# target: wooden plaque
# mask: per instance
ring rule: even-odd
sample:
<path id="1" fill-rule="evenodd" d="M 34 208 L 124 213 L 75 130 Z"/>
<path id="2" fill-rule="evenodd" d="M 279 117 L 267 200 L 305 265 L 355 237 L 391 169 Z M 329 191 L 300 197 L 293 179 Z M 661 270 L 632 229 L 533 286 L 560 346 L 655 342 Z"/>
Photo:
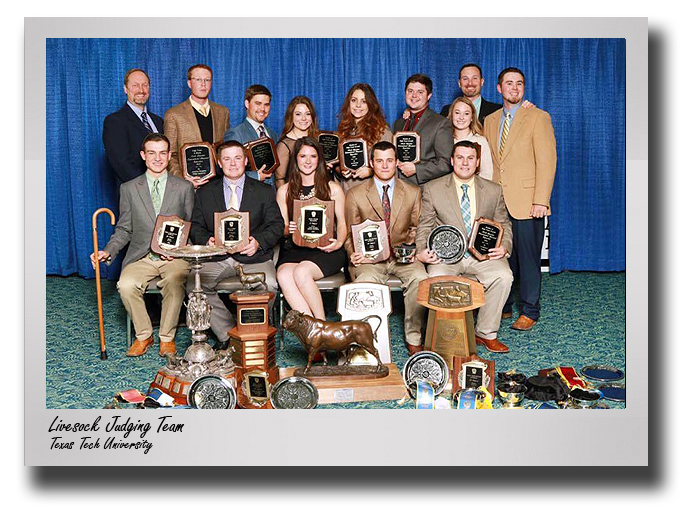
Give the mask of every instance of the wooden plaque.
<path id="1" fill-rule="evenodd" d="M 229 254 L 233 254 L 245 248 L 249 243 L 249 213 L 231 209 L 225 212 L 214 212 L 215 245 L 219 247 L 224 247 Z"/>
<path id="2" fill-rule="evenodd" d="M 297 228 L 293 235 L 293 242 L 297 245 L 303 247 L 311 247 L 313 248 L 328 245 L 333 237 L 334 229 L 334 200 L 324 201 L 314 197 L 306 200 L 294 200 L 293 207 L 293 220 L 296 224 Z"/>
<path id="3" fill-rule="evenodd" d="M 393 137 L 393 144 L 395 145 L 397 154 L 397 160 L 401 162 L 410 162 L 415 164 L 420 162 L 420 135 L 416 132 L 401 131 L 395 133 Z"/>
<path id="4" fill-rule="evenodd" d="M 279 165 L 278 157 L 273 139 L 269 137 L 265 137 L 257 140 L 246 143 L 244 147 L 249 161 L 248 170 L 258 171 L 262 166 L 266 165 L 264 172 L 267 173 L 273 172 Z"/>
<path id="5" fill-rule="evenodd" d="M 186 245 L 191 226 L 190 222 L 184 220 L 176 215 L 158 215 L 154 229 L 150 247 L 153 252 L 157 254 L 168 256 L 171 251 Z"/>
<path id="6" fill-rule="evenodd" d="M 492 399 L 495 398 L 495 361 L 483 359 L 476 355 L 466 356 L 462 356 L 454 355 L 452 365 L 453 365 L 452 382 L 452 387 L 453 393 L 459 389 L 465 388 L 464 377 L 462 382 L 459 378 L 459 375 L 462 369 L 463 364 L 471 362 L 479 362 L 486 365 L 484 372 L 488 379 L 487 389 L 492 396 Z"/>
<path id="7" fill-rule="evenodd" d="M 488 251 L 492 248 L 498 248 L 501 244 L 503 236 L 503 226 L 498 222 L 484 218 L 480 218 L 474 221 L 468 245 L 468 251 L 476 258 L 481 261 L 489 259 Z"/>
<path id="8" fill-rule="evenodd" d="M 211 178 L 216 175 L 216 155 L 213 146 L 207 142 L 191 142 L 183 145 L 180 149 L 180 165 L 184 174 L 204 180 Z"/>
<path id="9" fill-rule="evenodd" d="M 356 172 L 359 168 L 368 165 L 368 153 L 367 142 L 361 138 L 352 138 L 341 141 L 339 145 L 339 149 L 340 165 L 342 169 L 346 169 L 352 173 Z"/>
<path id="10" fill-rule="evenodd" d="M 325 161 L 327 165 L 334 165 L 339 162 L 339 148 L 340 138 L 338 134 L 328 131 L 321 131 L 318 135 L 317 140 L 322 148 Z"/>
<path id="11" fill-rule="evenodd" d="M 391 252 L 387 230 L 385 221 L 374 221 L 367 218 L 363 223 L 351 225 L 353 244 L 355 252 L 361 253 L 371 263 L 377 263 L 389 259 Z"/>

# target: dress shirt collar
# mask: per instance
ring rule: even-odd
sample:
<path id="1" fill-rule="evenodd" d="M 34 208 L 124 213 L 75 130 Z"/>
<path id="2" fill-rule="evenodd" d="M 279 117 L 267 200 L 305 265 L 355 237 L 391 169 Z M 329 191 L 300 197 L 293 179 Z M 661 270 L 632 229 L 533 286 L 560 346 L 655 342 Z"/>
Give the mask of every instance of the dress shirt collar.
<path id="1" fill-rule="evenodd" d="M 259 127 L 263 125 L 267 136 L 270 136 L 268 130 L 265 125 L 254 120 L 248 117 L 246 117 L 246 119 L 252 126 L 257 135 L 259 135 Z"/>
<path id="2" fill-rule="evenodd" d="M 198 112 L 205 117 L 207 117 L 209 113 L 210 109 L 210 104 L 207 98 L 205 104 L 200 104 L 196 102 L 190 95 L 189 100 L 193 108 Z"/>
<path id="3" fill-rule="evenodd" d="M 382 200 L 383 188 L 386 184 L 388 187 L 388 196 L 392 205 L 394 188 L 396 183 L 396 175 L 391 178 L 389 182 L 385 182 L 381 180 L 376 176 L 373 176 L 374 181 L 378 192 L 379 199 Z"/>

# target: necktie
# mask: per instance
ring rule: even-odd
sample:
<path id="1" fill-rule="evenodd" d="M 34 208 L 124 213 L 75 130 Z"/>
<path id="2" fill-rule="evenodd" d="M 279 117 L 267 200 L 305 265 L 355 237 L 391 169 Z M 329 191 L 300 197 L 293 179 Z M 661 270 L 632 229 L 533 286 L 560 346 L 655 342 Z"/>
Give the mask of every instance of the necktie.
<path id="1" fill-rule="evenodd" d="M 227 208 L 229 209 L 234 208 L 235 210 L 239 210 L 239 205 L 237 195 L 237 186 L 233 184 L 231 187 L 231 192 L 230 197 L 227 203 Z"/>
<path id="2" fill-rule="evenodd" d="M 511 115 L 508 113 L 505 118 L 502 132 L 499 145 L 499 155 L 501 159 L 504 150 L 506 138 L 509 131 L 510 125 L 510 119 Z"/>
<path id="3" fill-rule="evenodd" d="M 391 207 L 388 193 L 389 185 L 383 185 L 382 205 L 383 207 L 386 226 L 389 235 L 390 225 L 391 211 Z"/>
<path id="4" fill-rule="evenodd" d="M 141 114 L 141 118 L 144 125 L 150 134 L 154 132 L 147 118 L 147 114 L 144 110 Z"/>
<path id="5" fill-rule="evenodd" d="M 461 210 L 463 221 L 465 225 L 467 241 L 469 239 L 471 231 L 471 211 L 470 200 L 468 194 L 468 187 L 466 183 L 461 185 L 463 192 L 460 204 L 461 204 Z M 469 252 L 465 252 L 465 257 L 469 256 Z"/>
<path id="6" fill-rule="evenodd" d="M 158 215 L 160 211 L 162 202 L 162 198 L 159 186 L 160 180 L 156 179 L 153 184 L 151 195 L 151 199 L 155 210 L 155 214 Z M 148 257 L 152 260 L 161 260 L 161 256 L 151 251 L 148 253 Z"/>
<path id="7" fill-rule="evenodd" d="M 267 137 L 267 135 L 266 133 L 263 125 L 260 125 L 258 129 L 260 139 L 261 138 Z"/>

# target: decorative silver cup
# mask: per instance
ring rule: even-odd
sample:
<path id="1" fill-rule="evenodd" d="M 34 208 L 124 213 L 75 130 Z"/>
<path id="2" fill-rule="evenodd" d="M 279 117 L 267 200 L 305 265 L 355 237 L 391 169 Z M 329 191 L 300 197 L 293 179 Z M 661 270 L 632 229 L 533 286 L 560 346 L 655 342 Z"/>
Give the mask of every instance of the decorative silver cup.
<path id="1" fill-rule="evenodd" d="M 416 246 L 415 243 L 407 244 L 402 242 L 402 244 L 395 246 L 393 250 L 397 263 L 403 264 L 407 264 L 411 262 L 416 250 Z"/>

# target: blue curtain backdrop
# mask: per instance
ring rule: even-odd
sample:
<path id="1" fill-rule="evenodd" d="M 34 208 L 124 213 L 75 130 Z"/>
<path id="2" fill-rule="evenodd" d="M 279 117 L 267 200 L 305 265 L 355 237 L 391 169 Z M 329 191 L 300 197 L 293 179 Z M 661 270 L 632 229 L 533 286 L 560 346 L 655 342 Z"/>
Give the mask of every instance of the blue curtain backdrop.
<path id="1" fill-rule="evenodd" d="M 347 90 L 355 82 L 371 83 L 390 123 L 400 116 L 404 108 L 404 80 L 413 73 L 422 72 L 433 78 L 434 90 L 430 105 L 437 112 L 460 93 L 457 83 L 458 68 L 467 61 L 481 64 L 485 81 L 483 96 L 490 101 L 501 101 L 496 89 L 496 74 L 505 67 L 516 66 L 526 73 L 526 98 L 551 114 L 557 140 L 558 162 L 552 201 L 549 254 L 551 271 L 574 270 L 625 270 L 625 41 L 621 39 L 47 39 L 47 164 L 46 168 L 47 274 L 95 276 L 87 256 L 92 250 L 91 215 L 98 207 L 108 207 L 117 212 L 117 184 L 106 159 L 102 143 L 102 127 L 105 116 L 119 109 L 125 100 L 122 85 L 124 73 L 135 66 L 147 70 L 152 82 L 148 109 L 160 115 L 189 96 L 185 75 L 190 64 L 208 63 L 214 71 L 211 99 L 230 108 L 232 126 L 244 118 L 243 92 L 248 85 L 261 82 L 273 92 L 272 108 L 268 123 L 280 133 L 286 105 L 297 94 L 309 95 L 316 107 L 322 129 L 336 129 L 336 115 Z M 104 245 L 114 229 L 102 215 L 98 227 L 100 246 Z M 102 272 L 108 278 L 117 278 L 120 267 L 116 263 Z"/>

